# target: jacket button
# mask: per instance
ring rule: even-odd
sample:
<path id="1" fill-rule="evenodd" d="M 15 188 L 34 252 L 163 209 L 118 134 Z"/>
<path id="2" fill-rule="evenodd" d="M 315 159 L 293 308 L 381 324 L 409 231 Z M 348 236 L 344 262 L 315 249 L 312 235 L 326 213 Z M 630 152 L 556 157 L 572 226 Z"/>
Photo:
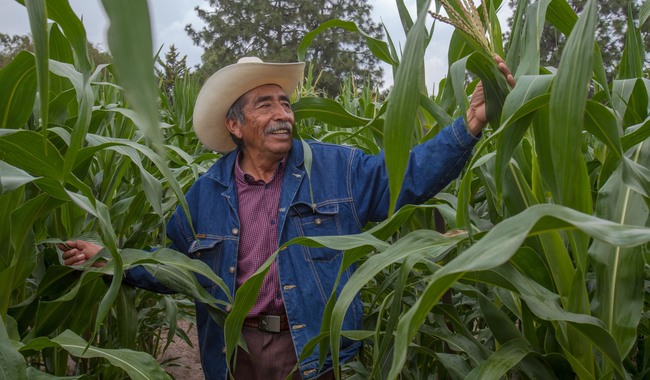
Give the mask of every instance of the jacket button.
<path id="1" fill-rule="evenodd" d="M 236 270 L 236 267 L 234 266 L 230 266 L 228 270 L 229 270 L 229 273 L 234 274 Z"/>
<path id="2" fill-rule="evenodd" d="M 311 369 L 311 370 L 304 371 L 303 373 L 306 377 L 307 376 L 317 371 L 315 369 Z"/>
<path id="3" fill-rule="evenodd" d="M 231 231 L 233 235 L 237 236 L 239 232 L 238 228 L 233 228 L 232 231 Z"/>
<path id="4" fill-rule="evenodd" d="M 232 305 L 228 304 L 227 306 L 226 304 L 225 310 L 226 312 L 230 312 L 232 309 Z"/>
<path id="5" fill-rule="evenodd" d="M 319 226 L 320 224 L 321 226 L 322 222 L 321 218 L 316 218 L 315 220 L 315 224 Z"/>
<path id="6" fill-rule="evenodd" d="M 200 258 L 201 256 L 201 252 L 197 252 L 196 255 L 197 258 Z"/>
<path id="7" fill-rule="evenodd" d="M 296 325 L 291 328 L 294 330 L 298 330 L 303 328 L 307 325 L 301 324 L 300 325 Z"/>
<path id="8" fill-rule="evenodd" d="M 222 354 L 226 354 L 226 350 L 227 352 L 225 345 L 221 350 Z"/>

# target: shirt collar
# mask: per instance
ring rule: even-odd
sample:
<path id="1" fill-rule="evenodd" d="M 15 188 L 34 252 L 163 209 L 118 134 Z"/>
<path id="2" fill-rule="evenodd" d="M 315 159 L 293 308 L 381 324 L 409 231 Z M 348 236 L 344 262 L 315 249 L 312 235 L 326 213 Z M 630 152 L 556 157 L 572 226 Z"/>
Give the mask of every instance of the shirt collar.
<path id="1" fill-rule="evenodd" d="M 267 184 L 262 180 L 256 180 L 252 175 L 245 173 L 242 169 L 240 165 L 240 161 L 243 155 L 243 151 L 240 150 L 237 155 L 235 161 L 235 177 L 238 182 L 243 183 L 250 185 L 259 184 Z M 285 155 L 279 162 L 275 172 L 269 183 L 273 181 L 276 177 L 279 172 L 284 172 L 288 155 Z"/>

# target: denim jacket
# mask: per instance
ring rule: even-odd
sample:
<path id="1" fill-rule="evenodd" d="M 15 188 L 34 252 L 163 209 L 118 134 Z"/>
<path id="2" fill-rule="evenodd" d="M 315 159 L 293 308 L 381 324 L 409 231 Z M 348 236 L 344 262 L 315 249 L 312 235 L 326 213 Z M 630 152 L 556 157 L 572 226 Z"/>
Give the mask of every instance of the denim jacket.
<path id="1" fill-rule="evenodd" d="M 287 162 L 281 191 L 278 224 L 280 245 L 296 237 L 358 234 L 367 222 L 384 220 L 387 216 L 389 207 L 388 179 L 383 154 L 375 156 L 366 154 L 356 148 L 309 141 L 313 156 L 311 183 L 314 206 L 303 161 L 303 148 L 300 141 L 294 140 Z M 237 150 L 221 158 L 195 182 L 186 195 L 196 236 L 192 232 L 182 210 L 177 209 L 167 224 L 167 232 L 173 248 L 207 264 L 225 281 L 232 297 L 235 291 L 240 221 L 238 215 L 237 191 L 233 171 Z M 296 352 L 298 357 L 308 341 L 319 334 L 325 306 L 338 273 L 343 252 L 327 248 L 313 248 L 292 244 L 277 255 L 281 291 Z M 413 148 L 397 206 L 421 203 L 431 198 L 458 176 L 478 139 L 466 131 L 464 121 L 460 118 L 432 139 Z M 206 306 L 196 303 L 196 318 L 202 365 L 207 380 L 226 379 L 226 367 L 223 329 L 209 317 Z M 139 266 L 127 272 L 127 281 L 141 287 L 160 292 L 167 291 Z M 357 296 L 344 318 L 343 330 L 360 330 L 363 313 L 361 299 Z M 299 373 L 306 379 L 318 377 L 318 346 L 312 355 L 299 363 Z M 344 339 L 341 343 L 340 362 L 351 359 L 358 351 L 362 342 Z M 205 279 L 199 281 L 218 299 L 228 301 L 220 288 Z M 338 291 L 345 285 L 354 268 L 349 268 L 342 276 Z M 329 356 L 321 373 L 332 368 Z"/>

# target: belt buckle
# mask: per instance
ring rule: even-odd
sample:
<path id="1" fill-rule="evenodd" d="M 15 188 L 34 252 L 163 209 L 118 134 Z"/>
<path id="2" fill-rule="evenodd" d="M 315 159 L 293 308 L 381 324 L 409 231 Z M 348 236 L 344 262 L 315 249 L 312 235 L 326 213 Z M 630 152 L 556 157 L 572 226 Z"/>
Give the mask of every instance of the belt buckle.
<path id="1" fill-rule="evenodd" d="M 281 317 L 277 315 L 258 315 L 258 330 L 265 332 L 272 332 L 276 333 L 281 331 Z"/>

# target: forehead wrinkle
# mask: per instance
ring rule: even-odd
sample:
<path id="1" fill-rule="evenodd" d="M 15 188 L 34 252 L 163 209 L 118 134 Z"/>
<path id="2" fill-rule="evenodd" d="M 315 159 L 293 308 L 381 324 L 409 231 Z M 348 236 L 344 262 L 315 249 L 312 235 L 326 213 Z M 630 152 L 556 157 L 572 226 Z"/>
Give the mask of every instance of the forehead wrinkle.
<path id="1" fill-rule="evenodd" d="M 275 95 L 261 95 L 254 99 L 253 104 L 257 104 L 262 102 L 274 100 L 276 97 Z M 283 94 L 282 94 L 278 96 L 277 95 L 277 99 L 281 101 L 289 101 L 289 97 Z"/>

